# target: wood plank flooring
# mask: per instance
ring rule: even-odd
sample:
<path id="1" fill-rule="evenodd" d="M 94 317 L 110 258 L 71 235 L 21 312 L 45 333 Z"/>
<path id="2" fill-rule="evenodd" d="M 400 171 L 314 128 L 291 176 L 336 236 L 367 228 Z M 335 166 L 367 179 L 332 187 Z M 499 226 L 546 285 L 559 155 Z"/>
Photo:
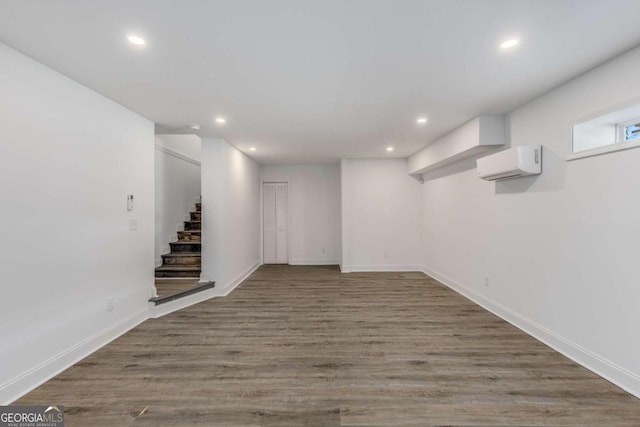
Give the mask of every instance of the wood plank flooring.
<path id="1" fill-rule="evenodd" d="M 559 354 L 421 273 L 341 273 L 334 267 L 263 266 L 226 298 L 213 299 L 156 320 L 149 320 L 21 399 L 18 404 L 65 404 L 67 426 L 297 426 L 640 426 L 640 401 Z"/>

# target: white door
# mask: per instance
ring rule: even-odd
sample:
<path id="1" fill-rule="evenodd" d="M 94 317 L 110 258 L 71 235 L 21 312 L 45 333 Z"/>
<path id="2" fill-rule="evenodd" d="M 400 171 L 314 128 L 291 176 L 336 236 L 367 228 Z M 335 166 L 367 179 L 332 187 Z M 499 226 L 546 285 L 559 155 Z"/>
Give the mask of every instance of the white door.
<path id="1" fill-rule="evenodd" d="M 265 264 L 288 264 L 288 259 L 288 183 L 263 183 L 263 258 Z"/>

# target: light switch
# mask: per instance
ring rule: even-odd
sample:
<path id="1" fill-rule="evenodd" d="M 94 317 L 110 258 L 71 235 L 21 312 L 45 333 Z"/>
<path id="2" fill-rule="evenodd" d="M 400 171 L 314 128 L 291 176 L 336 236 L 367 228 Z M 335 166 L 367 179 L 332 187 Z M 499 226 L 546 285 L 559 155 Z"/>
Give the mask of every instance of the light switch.
<path id="1" fill-rule="evenodd" d="M 130 194 L 127 194 L 127 211 L 133 211 L 134 207 L 134 195 Z"/>

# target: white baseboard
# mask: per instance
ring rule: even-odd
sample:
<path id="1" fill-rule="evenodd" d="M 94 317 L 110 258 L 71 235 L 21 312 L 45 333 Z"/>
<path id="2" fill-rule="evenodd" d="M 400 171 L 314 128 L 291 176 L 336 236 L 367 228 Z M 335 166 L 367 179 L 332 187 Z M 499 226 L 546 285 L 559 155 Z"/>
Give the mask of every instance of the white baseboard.
<path id="1" fill-rule="evenodd" d="M 260 267 L 261 263 L 257 261 L 226 284 L 220 284 L 217 281 L 214 288 L 204 291 L 163 304 L 157 306 L 153 305 L 150 306 L 150 318 L 157 318 L 176 311 L 207 300 L 211 298 L 227 296 L 230 293 L 258 268 Z M 207 282 L 210 280 L 207 276 L 203 275 L 200 282 Z"/>
<path id="2" fill-rule="evenodd" d="M 346 265 L 341 267 L 342 273 L 359 272 L 422 272 L 423 270 L 422 266 L 402 265 Z"/>
<path id="3" fill-rule="evenodd" d="M 149 318 L 147 309 L 145 309 L 85 339 L 64 351 L 39 364 L 14 378 L 0 385 L 0 405 L 8 405 L 73 365 L 101 348 Z"/>
<path id="4" fill-rule="evenodd" d="M 248 268 L 226 284 L 209 290 L 158 306 L 154 305 L 118 322 L 111 326 L 85 339 L 71 347 L 10 380 L 0 385 L 0 405 L 8 405 L 60 373 L 88 356 L 149 318 L 156 318 L 214 297 L 226 296 L 230 293 L 260 266 L 261 262 L 257 261 Z"/>
<path id="5" fill-rule="evenodd" d="M 640 398 L 640 376 L 624 368 L 554 332 L 510 309 L 462 285 L 443 275 L 439 274 L 424 266 L 422 271 L 427 275 L 433 278 L 528 334 L 579 364 L 635 396 Z"/>
<path id="6" fill-rule="evenodd" d="M 292 265 L 304 266 L 307 265 L 311 266 L 316 265 L 339 265 L 339 259 L 294 259 L 290 260 L 289 264 Z"/>

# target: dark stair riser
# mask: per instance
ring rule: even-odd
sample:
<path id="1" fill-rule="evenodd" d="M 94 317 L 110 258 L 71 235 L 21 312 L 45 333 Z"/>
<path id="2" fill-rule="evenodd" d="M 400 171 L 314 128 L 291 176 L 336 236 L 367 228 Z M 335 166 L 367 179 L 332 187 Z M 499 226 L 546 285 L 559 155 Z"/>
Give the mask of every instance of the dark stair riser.
<path id="1" fill-rule="evenodd" d="M 196 242 L 171 242 L 170 245 L 172 253 L 201 253 L 201 244 Z"/>
<path id="2" fill-rule="evenodd" d="M 196 278 L 200 277 L 200 270 L 188 271 L 164 271 L 160 270 L 160 271 L 156 270 L 155 275 L 156 278 Z"/>
<path id="3" fill-rule="evenodd" d="M 194 266 L 201 267 L 201 258 L 199 255 L 177 256 L 174 254 L 168 254 L 162 256 L 163 261 L 163 265 L 168 266 Z"/>
<path id="4" fill-rule="evenodd" d="M 200 242 L 201 240 L 201 232 L 199 231 L 179 231 L 178 234 L 178 240 L 181 241 L 187 241 Z"/>
<path id="5" fill-rule="evenodd" d="M 190 220 L 193 221 L 201 221 L 202 215 L 202 213 L 200 212 L 191 212 L 190 215 Z"/>
<path id="6" fill-rule="evenodd" d="M 184 229 L 185 231 L 194 230 L 201 230 L 201 221 L 185 221 L 184 224 Z"/>
<path id="7" fill-rule="evenodd" d="M 202 209 L 201 204 L 202 203 L 196 203 L 195 208 L 196 206 L 196 211 L 201 212 Z"/>

